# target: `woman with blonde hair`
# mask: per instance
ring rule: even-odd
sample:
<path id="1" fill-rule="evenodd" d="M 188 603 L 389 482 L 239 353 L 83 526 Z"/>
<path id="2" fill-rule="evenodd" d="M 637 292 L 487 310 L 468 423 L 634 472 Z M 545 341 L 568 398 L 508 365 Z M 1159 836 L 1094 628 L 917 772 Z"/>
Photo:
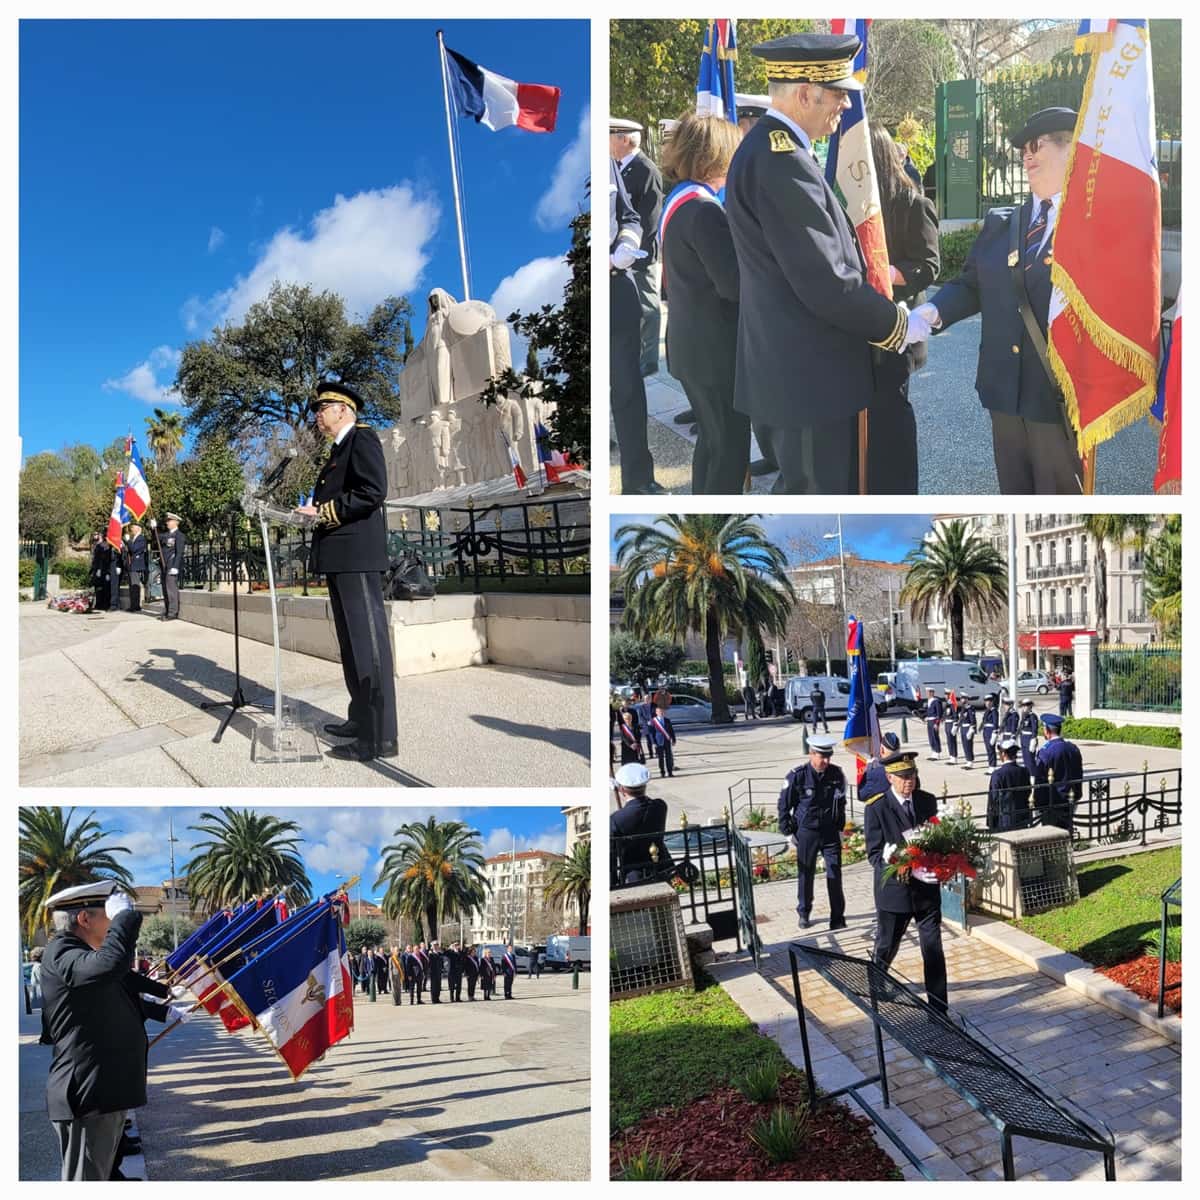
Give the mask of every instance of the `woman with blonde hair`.
<path id="1" fill-rule="evenodd" d="M 720 191 L 741 134 L 736 124 L 716 115 L 687 114 L 679 121 L 663 153 L 663 169 L 679 181 L 665 201 L 660 226 L 660 242 L 663 267 L 663 293 L 668 298 L 667 351 L 669 372 L 682 384 L 698 425 L 692 468 L 692 493 L 713 495 L 740 494 L 744 489 L 749 459 L 750 431 L 749 418 L 733 409 L 739 285 L 738 264 Z"/>

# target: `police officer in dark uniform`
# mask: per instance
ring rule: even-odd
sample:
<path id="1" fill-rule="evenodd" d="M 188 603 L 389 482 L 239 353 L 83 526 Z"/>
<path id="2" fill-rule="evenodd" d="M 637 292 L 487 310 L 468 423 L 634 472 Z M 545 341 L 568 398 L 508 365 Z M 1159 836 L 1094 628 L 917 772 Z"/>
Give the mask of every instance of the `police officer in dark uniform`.
<path id="1" fill-rule="evenodd" d="M 834 738 L 825 736 L 814 736 L 809 739 L 810 761 L 790 771 L 778 800 L 779 831 L 792 839 L 796 847 L 799 928 L 810 928 L 817 854 L 823 856 L 830 907 L 830 930 L 845 928 L 845 900 L 841 880 L 841 838 L 845 826 L 846 781 L 842 770 L 831 762 Z"/>
<path id="2" fill-rule="evenodd" d="M 926 992 L 929 1003 L 944 1010 L 947 1006 L 947 973 L 941 937 L 940 885 L 914 876 L 907 884 L 893 877 L 885 882 L 881 877 L 893 850 L 904 844 L 904 835 L 937 814 L 936 797 L 918 788 L 914 752 L 898 752 L 882 759 L 891 784 L 887 792 L 867 802 L 864 809 L 864 833 L 867 856 L 874 869 L 874 890 L 878 931 L 873 958 L 878 965 L 889 967 L 898 951 L 908 925 L 915 917 L 923 962 Z"/>
<path id="3" fill-rule="evenodd" d="M 925 719 L 930 750 L 929 759 L 934 762 L 941 756 L 940 728 L 944 713 L 943 702 L 934 689 L 930 689 L 926 704 Z"/>
<path id="4" fill-rule="evenodd" d="M 985 773 L 990 775 L 997 765 L 997 753 L 1000 730 L 999 719 L 999 714 L 996 708 L 996 694 L 990 692 L 985 698 L 985 709 L 982 719 L 981 730 L 988 764 Z"/>
<path id="5" fill-rule="evenodd" d="M 1071 670 L 1067 668 L 1064 672 L 1058 688 L 1059 696 L 1059 715 L 1065 718 L 1072 716 L 1073 700 L 1075 689 L 1075 684 Z"/>
<path id="6" fill-rule="evenodd" d="M 181 517 L 177 514 L 169 512 L 166 514 L 167 536 L 162 542 L 164 596 L 165 596 L 165 610 L 162 620 L 178 619 L 180 614 L 180 599 L 179 584 L 183 566 L 186 547 L 186 537 L 181 527 Z"/>
<path id="7" fill-rule="evenodd" d="M 1022 151 L 1032 194 L 1019 208 L 995 208 L 988 213 L 958 277 L 941 288 L 929 303 L 916 309 L 938 330 L 982 312 L 982 326 L 976 387 L 984 407 L 991 414 L 994 460 L 1002 494 L 1079 494 L 1082 489 L 1082 469 L 1075 435 L 1046 354 L 1046 332 L 1051 293 L 1054 230 L 1060 207 L 1077 113 L 1070 108 L 1048 108 L 1033 114 L 1011 138 Z"/>
<path id="8" fill-rule="evenodd" d="M 826 697 L 818 681 L 814 686 L 810 694 L 812 725 L 812 731 L 816 733 L 818 720 L 822 723 L 824 733 L 829 733 L 826 712 Z"/>
<path id="9" fill-rule="evenodd" d="M 989 782 L 987 812 L 987 827 L 989 831 L 1001 832 L 1028 827 L 1030 817 L 1029 804 L 1031 790 L 1029 773 L 1017 759 L 1018 744 L 1015 738 L 1007 734 L 1001 739 L 1000 748 L 1004 763 L 991 775 Z"/>
<path id="10" fill-rule="evenodd" d="M 617 163 L 630 201 L 638 216 L 642 231 L 641 249 L 646 255 L 634 264 L 631 271 L 638 293 L 641 310 L 640 343 L 640 368 L 643 377 L 653 375 L 658 371 L 661 328 L 661 312 L 657 266 L 659 259 L 659 226 L 664 195 L 661 170 L 641 149 L 642 126 L 627 119 L 610 119 L 610 154 Z"/>
<path id="11" fill-rule="evenodd" d="M 654 480 L 654 465 L 648 444 L 646 392 L 641 369 L 641 307 L 636 284 L 630 270 L 642 255 L 643 229 L 630 200 L 616 162 L 610 160 L 609 203 L 610 229 L 610 401 L 620 457 L 622 494 L 660 494 L 665 490 Z"/>
<path id="12" fill-rule="evenodd" d="M 140 524 L 134 523 L 130 529 L 130 536 L 127 547 L 128 557 L 130 604 L 130 612 L 141 612 L 141 594 L 148 577 L 148 544 Z"/>
<path id="13" fill-rule="evenodd" d="M 1032 700 L 1021 701 L 1021 715 L 1018 722 L 1017 733 L 1020 746 L 1023 764 L 1032 778 L 1035 774 L 1039 727 Z"/>
<path id="14" fill-rule="evenodd" d="M 771 450 L 781 470 L 773 490 L 793 494 L 857 493 L 857 413 L 871 402 L 875 386 L 871 345 L 895 353 L 928 336 L 928 324 L 874 290 L 866 281 L 866 264 L 849 219 L 812 153 L 813 142 L 837 129 L 852 90 L 862 90 L 852 68 L 859 41 L 855 36 L 797 34 L 754 46 L 753 53 L 766 61 L 771 108 L 743 138 L 727 174 L 726 207 L 739 264 L 740 307 L 734 408 L 770 428 Z"/>
<path id="15" fill-rule="evenodd" d="M 638 882 L 667 863 L 667 852 L 662 840 L 666 825 L 667 807 L 665 801 L 645 795 L 651 773 L 641 763 L 628 763 L 619 769 L 615 778 L 623 802 L 621 808 L 610 815 L 610 839 L 622 839 L 611 844 L 610 853 L 614 866 L 619 862 L 620 872 L 615 882 L 621 884 Z M 657 847 L 658 861 L 657 867 L 650 847 Z"/>
<path id="16" fill-rule="evenodd" d="M 47 1081 L 47 1110 L 60 1142 L 63 1180 L 109 1180 L 124 1127 L 126 1111 L 146 1105 L 147 1043 L 142 1005 L 129 979 L 142 917 L 112 879 L 65 889 L 47 899 L 56 932 L 44 954 L 42 972 L 43 1005 L 41 1042 L 54 1048 Z"/>
<path id="17" fill-rule="evenodd" d="M 314 505 L 300 506 L 297 511 L 318 518 L 310 553 L 310 569 L 326 577 L 346 686 L 350 696 L 348 721 L 324 726 L 331 736 L 355 739 L 328 751 L 331 757 L 356 761 L 393 757 L 398 753 L 394 670 L 381 575 L 388 569 L 387 532 L 383 506 L 387 491 L 387 473 L 383 450 L 375 430 L 355 422 L 364 404 L 358 392 L 342 382 L 321 383 L 313 406 L 319 431 L 334 442 L 314 489 Z"/>
<path id="18" fill-rule="evenodd" d="M 1082 798 L 1083 763 L 1081 753 L 1076 745 L 1061 736 L 1062 716 L 1046 712 L 1041 719 L 1047 735 L 1046 740 L 1037 752 L 1034 779 L 1036 787 L 1034 804 L 1041 812 L 1041 824 L 1071 830 L 1074 804 Z"/>

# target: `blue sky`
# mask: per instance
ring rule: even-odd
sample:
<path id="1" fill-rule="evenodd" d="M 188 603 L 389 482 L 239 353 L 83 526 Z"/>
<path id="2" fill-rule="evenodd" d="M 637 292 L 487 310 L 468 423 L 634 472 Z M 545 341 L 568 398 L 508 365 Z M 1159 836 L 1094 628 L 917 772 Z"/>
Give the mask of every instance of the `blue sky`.
<path id="1" fill-rule="evenodd" d="M 899 562 L 907 552 L 932 526 L 932 514 L 903 514 L 899 515 L 842 515 L 842 530 L 846 551 L 857 553 L 861 558 L 893 562 Z M 764 514 L 756 517 L 769 538 L 793 559 L 789 546 L 789 538 L 821 538 L 824 533 L 837 531 L 837 514 L 816 515 Z M 612 532 L 625 523 L 652 523 L 656 514 L 619 514 L 612 517 Z M 830 555 L 837 555 L 837 537 L 826 541 Z M 615 562 L 615 541 L 610 535 L 610 561 Z"/>
<path id="2" fill-rule="evenodd" d="M 556 131 L 542 135 L 459 122 L 474 297 L 494 302 L 501 316 L 559 300 L 566 277 L 567 224 L 583 204 L 588 165 L 589 33 L 584 21 L 22 21 L 20 29 L 20 428 L 25 456 L 75 441 L 104 445 L 131 427 L 144 443 L 144 418 L 167 402 L 180 348 L 227 319 L 238 320 L 277 276 L 340 292 L 360 316 L 389 292 L 408 295 L 417 311 L 414 334 L 422 334 L 425 295 L 437 285 L 463 298 L 435 28 L 442 26 L 448 46 L 502 76 L 562 88 Z"/>
<path id="3" fill-rule="evenodd" d="M 263 805 L 254 810 L 299 823 L 303 837 L 301 854 L 316 895 L 337 887 L 337 874 L 362 876 L 362 900 L 370 900 L 382 857 L 381 848 L 394 842 L 394 831 L 406 822 L 424 822 L 431 814 L 440 820 L 459 820 L 480 831 L 485 856 L 510 851 L 515 837 L 517 851 L 538 848 L 562 854 L 565 843 L 565 820 L 557 806 L 469 808 L 431 807 L 279 807 Z M 194 842 L 204 839 L 187 827 L 199 823 L 200 814 L 217 806 L 191 807 L 129 807 L 95 808 L 95 818 L 109 834 L 102 844 L 125 846 L 132 854 L 119 857 L 139 886 L 160 886 L 170 875 L 168 840 L 168 816 L 174 819 L 176 873 L 182 876 Z M 80 808 L 72 825 L 92 810 Z"/>

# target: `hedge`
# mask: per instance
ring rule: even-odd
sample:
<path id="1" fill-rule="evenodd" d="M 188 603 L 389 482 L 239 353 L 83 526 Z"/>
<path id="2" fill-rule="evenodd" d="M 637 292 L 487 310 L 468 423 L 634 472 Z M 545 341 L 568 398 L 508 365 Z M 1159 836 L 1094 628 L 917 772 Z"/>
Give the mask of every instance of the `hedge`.
<path id="1" fill-rule="evenodd" d="M 55 559 L 50 566 L 50 573 L 59 575 L 60 585 L 65 590 L 88 587 L 90 575 L 90 562 L 86 559 Z"/>
<path id="2" fill-rule="evenodd" d="M 19 558 L 18 562 L 19 574 L 19 587 L 32 587 L 34 584 L 36 568 L 37 565 L 35 560 L 30 558 Z"/>
<path id="3" fill-rule="evenodd" d="M 1117 726 L 1106 720 L 1098 718 L 1066 718 L 1063 723 L 1062 732 L 1064 737 L 1076 740 L 1091 740 L 1152 746 L 1175 749 L 1181 749 L 1182 741 L 1181 729 L 1174 727 L 1143 726 L 1135 725 Z"/>
<path id="4" fill-rule="evenodd" d="M 939 238 L 940 268 L 937 283 L 944 283 L 956 277 L 960 272 L 968 254 L 982 227 L 979 223 L 956 230 L 941 234 Z"/>

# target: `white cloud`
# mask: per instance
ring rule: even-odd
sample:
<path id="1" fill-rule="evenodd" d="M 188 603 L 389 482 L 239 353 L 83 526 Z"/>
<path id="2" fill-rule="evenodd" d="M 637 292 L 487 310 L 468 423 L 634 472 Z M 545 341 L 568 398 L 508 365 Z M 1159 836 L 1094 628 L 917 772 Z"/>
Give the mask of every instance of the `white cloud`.
<path id="1" fill-rule="evenodd" d="M 428 245 L 437 227 L 440 212 L 433 195 L 419 195 L 411 184 L 361 192 L 349 197 L 337 195 L 331 206 L 316 213 L 305 230 L 288 227 L 279 230 L 269 239 L 252 268 L 226 289 L 205 299 L 190 297 L 182 307 L 181 318 L 190 332 L 241 319 L 252 304 L 264 299 L 274 281 L 305 283 L 318 291 L 331 290 L 343 297 L 350 313 L 362 316 L 387 295 L 408 293 L 416 288 L 430 255 Z"/>
<path id="2" fill-rule="evenodd" d="M 226 239 L 225 232 L 218 227 L 213 226 L 210 230 L 207 247 L 208 254 L 210 254 L 220 247 Z"/>
<path id="3" fill-rule="evenodd" d="M 540 198 L 535 209 L 535 221 L 540 228 L 547 230 L 565 226 L 585 204 L 584 185 L 589 174 L 590 156 L 590 106 L 584 106 L 576 138 L 565 149 L 557 162 L 549 188 Z"/>
<path id="4" fill-rule="evenodd" d="M 121 377 L 107 380 L 103 384 L 104 389 L 110 391 L 121 391 L 150 406 L 178 405 L 182 402 L 179 393 L 168 383 L 159 381 L 159 373 L 164 370 L 173 375 L 182 354 L 170 346 L 162 345 L 151 351 L 147 359 L 133 367 Z"/>
<path id="5" fill-rule="evenodd" d="M 558 305 L 562 300 L 563 290 L 570 277 L 570 270 L 565 257 L 541 257 L 528 262 L 506 277 L 498 284 L 489 301 L 500 317 L 505 318 L 516 309 L 526 314 L 536 311 L 544 304 Z"/>
<path id="6" fill-rule="evenodd" d="M 529 850 L 543 850 L 559 854 L 564 854 L 565 834 L 563 827 L 553 827 L 540 833 L 530 836 L 517 834 L 515 841 L 517 853 Z M 490 831 L 484 841 L 484 856 L 489 857 L 512 852 L 514 842 L 512 832 L 504 828 L 497 828 Z"/>
<path id="7" fill-rule="evenodd" d="M 303 859 L 307 867 L 318 872 L 341 873 L 348 875 L 361 874 L 371 855 L 369 847 L 336 830 L 331 830 L 322 841 L 306 843 L 303 849 Z"/>

